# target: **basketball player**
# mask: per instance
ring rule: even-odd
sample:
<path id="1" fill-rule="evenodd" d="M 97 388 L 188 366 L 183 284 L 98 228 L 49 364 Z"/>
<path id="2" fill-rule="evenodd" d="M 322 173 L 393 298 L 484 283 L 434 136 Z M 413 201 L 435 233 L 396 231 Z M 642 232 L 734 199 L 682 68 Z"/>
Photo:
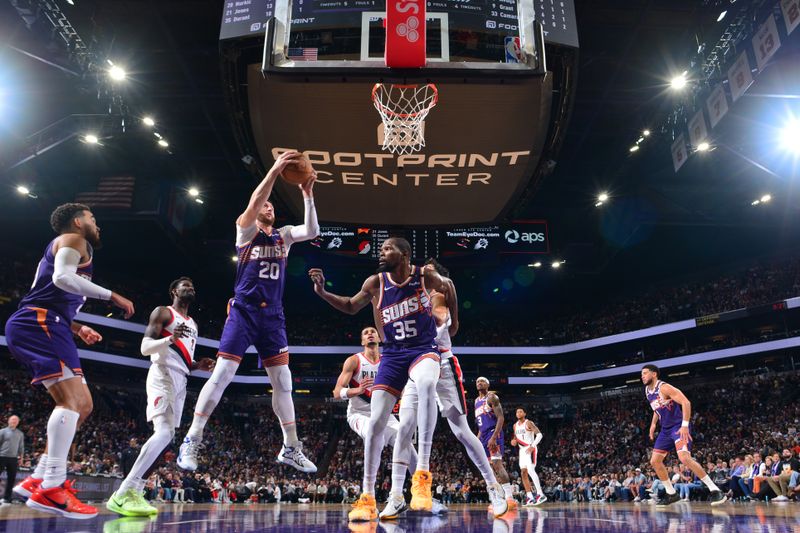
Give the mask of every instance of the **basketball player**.
<path id="1" fill-rule="evenodd" d="M 654 444 L 650 462 L 665 488 L 666 495 L 658 500 L 658 505 L 668 505 L 681 500 L 673 486 L 664 463 L 664 457 L 673 449 L 677 451 L 680 462 L 691 470 L 706 486 L 710 492 L 710 500 L 712 507 L 727 502 L 727 497 L 710 478 L 704 469 L 691 456 L 692 441 L 691 432 L 691 403 L 680 390 L 658 379 L 660 371 L 656 365 L 648 364 L 642 368 L 641 379 L 645 387 L 646 398 L 654 412 L 651 423 L 649 435 Z M 659 434 L 655 437 L 656 426 L 659 421 L 661 426 Z"/>
<path id="2" fill-rule="evenodd" d="M 141 345 L 141 354 L 152 359 L 146 382 L 147 398 L 146 416 L 148 421 L 153 423 L 154 432 L 142 447 L 136 460 L 127 476 L 119 487 L 111 496 L 106 505 L 109 510 L 127 516 L 143 516 L 157 514 L 158 510 L 147 502 L 143 496 L 145 481 L 155 466 L 162 453 L 172 442 L 176 429 L 180 425 L 186 393 L 187 375 L 195 369 L 207 371 L 213 369 L 214 360 L 206 358 L 194 361 L 194 353 L 198 335 L 197 325 L 189 315 L 189 308 L 195 299 L 195 290 L 191 278 L 181 277 L 170 284 L 169 293 L 172 298 L 172 306 L 155 308 L 151 314 Z"/>
<path id="3" fill-rule="evenodd" d="M 365 327 L 361 333 L 361 345 L 365 347 L 363 351 L 352 355 L 346 359 L 333 392 L 333 397 L 348 400 L 347 421 L 352 430 L 365 440 L 370 414 L 371 389 L 380 364 L 381 356 L 379 350 L 379 333 L 375 327 Z M 382 449 L 386 445 L 394 446 L 399 423 L 396 417 L 390 413 L 384 435 L 385 439 Z M 410 446 L 401 451 L 406 467 L 413 473 L 415 469 L 417 456 L 414 447 Z"/>
<path id="4" fill-rule="evenodd" d="M 288 253 L 292 244 L 312 239 L 318 235 L 319 229 L 313 197 L 313 187 L 316 177 L 315 171 L 308 182 L 299 186 L 304 198 L 305 212 L 303 225 L 274 228 L 275 214 L 273 206 L 268 200 L 276 179 L 288 164 L 297 161 L 301 154 L 295 151 L 289 151 L 280 155 L 265 177 L 252 193 L 248 206 L 236 221 L 236 244 L 238 259 L 234 298 L 229 301 L 229 314 L 224 326 L 218 353 L 218 360 L 213 373 L 199 394 L 192 424 L 181 446 L 177 462 L 181 468 L 192 471 L 197 469 L 198 449 L 202 441 L 204 427 L 226 388 L 233 379 L 244 354 L 250 345 L 255 345 L 273 387 L 272 406 L 281 424 L 284 442 L 276 460 L 306 473 L 314 473 L 318 468 L 302 453 L 302 445 L 297 436 L 294 405 L 292 398 L 292 376 L 288 366 L 289 356 L 282 302 Z"/>
<path id="5" fill-rule="evenodd" d="M 432 312 L 436 322 L 437 335 L 435 340 L 440 356 L 440 376 L 436 386 L 436 394 L 440 412 L 447 420 L 453 434 L 465 448 L 468 455 L 484 477 L 492 504 L 495 517 L 503 515 L 507 509 L 504 493 L 497 481 L 479 440 L 470 430 L 466 416 L 467 410 L 461 370 L 458 360 L 453 354 L 449 328 L 452 323 L 447 303 L 447 293 L 431 291 Z M 403 495 L 403 488 L 405 481 L 405 465 L 401 456 L 402 450 L 412 447 L 412 437 L 417 416 L 418 397 L 416 383 L 409 381 L 403 391 L 400 403 L 400 426 L 393 452 L 392 483 L 390 494 L 385 507 L 380 514 L 380 520 L 390 520 L 396 518 L 408 508 Z M 449 273 L 436 259 L 428 259 L 425 268 L 432 268 L 442 276 L 449 277 Z"/>
<path id="6" fill-rule="evenodd" d="M 34 472 L 14 489 L 15 494 L 28 498 L 27 505 L 32 508 L 70 518 L 87 519 L 97 515 L 97 509 L 79 501 L 70 482 L 66 480 L 67 456 L 76 431 L 92 411 L 92 399 L 83 374 L 73 333 L 90 345 L 102 340 L 101 335 L 91 328 L 73 320 L 87 298 L 107 300 L 123 310 L 126 320 L 134 314 L 134 304 L 120 295 L 91 282 L 93 250 L 101 246 L 99 227 L 88 205 L 69 203 L 57 207 L 51 214 L 50 224 L 58 236 L 48 244 L 38 265 L 33 285 L 4 327 L 10 353 L 32 373 L 32 384 L 44 386 L 56 404 L 47 423 L 47 445 Z"/>
<path id="7" fill-rule="evenodd" d="M 423 270 L 410 264 L 411 248 L 406 239 L 394 237 L 382 242 L 378 273 L 367 278 L 359 292 L 351 297 L 338 296 L 327 291 L 322 270 L 313 268 L 309 272 L 316 293 L 335 308 L 345 313 L 354 314 L 372 302 L 382 329 L 385 344 L 381 361 L 372 389 L 370 417 L 365 443 L 364 473 L 362 494 L 349 514 L 350 521 L 370 521 L 378 518 L 374 494 L 376 477 L 388 416 L 406 383 L 410 379 L 416 383 L 419 400 L 418 418 L 419 440 L 417 467 L 412 479 L 412 492 L 411 509 L 431 511 L 433 504 L 431 492 L 432 480 L 429 465 L 432 439 L 436 421 L 435 387 L 439 377 L 439 356 L 435 347 L 436 327 L 431 311 L 429 288 L 453 294 L 448 302 L 452 319 L 451 335 L 458 329 L 457 298 L 452 282 L 430 269 Z"/>
<path id="8" fill-rule="evenodd" d="M 539 505 L 547 500 L 541 488 L 540 481 L 535 469 L 537 464 L 538 452 L 538 443 L 542 440 L 543 435 L 532 421 L 526 419 L 526 411 L 520 406 L 516 411 L 517 421 L 514 425 L 514 436 L 510 445 L 519 447 L 519 463 L 524 487 L 526 491 L 526 506 Z M 536 498 L 534 499 L 531 489 L 531 479 L 536 489 Z"/>
<path id="9" fill-rule="evenodd" d="M 503 431 L 504 423 L 504 417 L 501 404 L 497 395 L 489 390 L 489 380 L 485 377 L 480 377 L 475 381 L 478 394 L 474 404 L 474 414 L 478 430 L 477 435 L 483 445 L 484 451 L 490 461 L 497 479 L 502 485 L 509 509 L 513 510 L 517 508 L 517 504 L 514 499 L 509 477 L 503 463 L 504 443 Z"/>

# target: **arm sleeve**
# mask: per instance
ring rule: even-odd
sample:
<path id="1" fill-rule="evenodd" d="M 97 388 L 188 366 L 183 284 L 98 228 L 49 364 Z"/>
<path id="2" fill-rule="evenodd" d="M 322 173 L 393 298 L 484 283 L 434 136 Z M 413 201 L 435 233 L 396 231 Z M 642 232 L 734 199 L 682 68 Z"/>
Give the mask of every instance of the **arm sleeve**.
<path id="1" fill-rule="evenodd" d="M 53 284 L 58 288 L 70 293 L 81 295 L 90 298 L 105 300 L 110 300 L 112 293 L 109 289 L 104 288 L 94 283 L 77 274 L 77 269 L 80 262 L 80 253 L 73 248 L 63 247 L 57 251 L 54 261 L 54 271 L 52 277 Z"/>
<path id="2" fill-rule="evenodd" d="M 534 437 L 532 445 L 535 446 L 537 446 L 539 442 L 543 439 L 543 434 L 540 432 L 538 432 Z"/>
<path id="3" fill-rule="evenodd" d="M 236 227 L 236 246 L 240 247 L 251 241 L 255 237 L 258 232 L 258 229 L 254 222 L 252 226 L 242 227 L 237 224 Z"/>
<path id="4" fill-rule="evenodd" d="M 161 352 L 163 348 L 170 346 L 172 338 L 171 336 L 156 340 L 149 337 L 143 337 L 141 345 L 141 352 L 143 356 L 147 356 L 159 353 Z"/>
<path id="5" fill-rule="evenodd" d="M 300 226 L 287 226 L 286 231 L 282 231 L 284 239 L 287 245 L 297 242 L 301 242 L 313 239 L 319 235 L 320 230 L 313 198 L 306 198 L 304 201 L 304 224 Z"/>

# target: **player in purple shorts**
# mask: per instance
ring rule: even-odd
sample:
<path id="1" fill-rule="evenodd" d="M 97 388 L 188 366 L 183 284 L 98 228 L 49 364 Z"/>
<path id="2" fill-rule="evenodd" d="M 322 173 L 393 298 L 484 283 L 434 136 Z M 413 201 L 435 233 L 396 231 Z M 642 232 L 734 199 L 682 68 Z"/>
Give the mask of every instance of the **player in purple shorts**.
<path id="1" fill-rule="evenodd" d="M 384 343 L 382 360 L 373 384 L 370 408 L 370 417 L 365 443 L 364 475 L 362 493 L 349 515 L 350 520 L 365 521 L 378 519 L 375 498 L 375 483 L 388 416 L 407 382 L 412 379 L 418 387 L 419 406 L 417 416 L 419 435 L 417 469 L 412 478 L 412 491 L 411 510 L 432 510 L 431 477 L 429 465 L 433 433 L 436 422 L 435 388 L 440 374 L 439 354 L 435 345 L 436 323 L 432 313 L 429 289 L 445 292 L 452 296 L 448 303 L 451 319 L 450 333 L 454 336 L 458 328 L 458 307 L 454 284 L 433 269 L 423 269 L 410 265 L 411 247 L 407 240 L 400 238 L 388 238 L 381 246 L 378 273 L 367 278 L 359 292 L 353 297 L 339 296 L 326 291 L 323 271 L 315 268 L 309 271 L 316 293 L 336 309 L 353 315 L 372 302 Z"/>
<path id="2" fill-rule="evenodd" d="M 177 463 L 182 469 L 193 470 L 197 468 L 198 450 L 206 423 L 228 385 L 233 379 L 247 349 L 254 344 L 269 377 L 272 388 L 272 407 L 280 422 L 283 435 L 283 445 L 276 460 L 307 473 L 314 473 L 318 468 L 302 453 L 302 445 L 297 436 L 295 413 L 292 397 L 292 376 L 288 366 L 289 354 L 282 303 L 288 254 L 292 244 L 312 239 L 318 235 L 319 229 L 313 197 L 313 186 L 316 179 L 315 171 L 309 181 L 299 186 L 304 198 L 305 210 L 303 225 L 275 228 L 275 214 L 273 206 L 268 200 L 275 181 L 288 164 L 296 161 L 301 154 L 295 151 L 287 151 L 280 155 L 265 177 L 252 193 L 247 207 L 236 221 L 236 247 L 238 258 L 234 295 L 228 305 L 228 317 L 224 326 L 218 353 L 218 359 L 212 375 L 203 387 L 198 397 L 192 424 L 181 446 Z"/>
<path id="3" fill-rule="evenodd" d="M 496 393 L 489 391 L 490 382 L 486 377 L 480 377 L 475 381 L 478 394 L 474 404 L 475 421 L 478 428 L 477 435 L 483 446 L 498 481 L 504 489 L 509 511 L 517 508 L 516 500 L 514 500 L 509 476 L 503 464 L 504 444 L 503 428 L 504 424 L 504 417 L 502 407 Z"/>
<path id="4" fill-rule="evenodd" d="M 664 464 L 664 458 L 670 451 L 675 450 L 681 463 L 690 469 L 707 487 L 710 492 L 710 505 L 718 505 L 728 501 L 726 497 L 698 462 L 691 457 L 692 442 L 691 431 L 691 403 L 680 390 L 658 379 L 660 371 L 656 365 L 648 364 L 642 368 L 641 379 L 645 387 L 646 398 L 653 411 L 653 415 L 649 435 L 654 444 L 650 462 L 665 488 L 666 495 L 658 500 L 658 505 L 665 506 L 681 500 L 670 480 L 669 474 Z M 661 427 L 657 437 L 654 435 L 659 420 Z"/>
<path id="5" fill-rule="evenodd" d="M 33 285 L 4 327 L 9 349 L 14 358 L 29 369 L 33 377 L 32 384 L 43 385 L 56 403 L 47 424 L 47 445 L 33 473 L 13 489 L 16 494 L 28 498 L 27 505 L 32 508 L 72 518 L 85 519 L 95 517 L 98 509 L 78 501 L 66 477 L 66 465 L 68 453 L 76 431 L 92 411 L 92 398 L 85 381 L 73 335 L 79 336 L 89 346 L 103 339 L 91 328 L 73 320 L 87 298 L 107 300 L 123 310 L 125 318 L 130 318 L 135 311 L 132 302 L 116 293 L 91 282 L 93 249 L 100 247 L 100 231 L 88 206 L 69 202 L 58 207 L 51 214 L 50 222 L 53 230 L 60 235 L 48 244 L 38 265 Z"/>

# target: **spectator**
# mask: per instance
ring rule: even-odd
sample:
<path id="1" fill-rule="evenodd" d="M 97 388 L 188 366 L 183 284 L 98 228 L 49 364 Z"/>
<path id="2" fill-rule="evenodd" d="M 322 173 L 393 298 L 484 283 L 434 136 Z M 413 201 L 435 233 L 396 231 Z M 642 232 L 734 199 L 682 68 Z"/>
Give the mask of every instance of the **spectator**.
<path id="1" fill-rule="evenodd" d="M 776 495 L 774 501 L 788 501 L 790 493 L 789 486 L 793 473 L 800 472 L 800 463 L 794 456 L 793 450 L 788 448 L 783 450 L 781 460 L 777 462 L 777 467 L 773 471 L 773 475 L 768 480 L 769 485 Z"/>
<path id="2" fill-rule="evenodd" d="M 17 427 L 20 421 L 19 416 L 13 415 L 8 417 L 7 428 L 0 430 L 0 473 L 4 471 L 7 473 L 6 483 L 4 495 L 0 503 L 11 503 L 13 496 L 12 490 L 14 486 L 16 479 L 17 468 L 22 464 L 24 455 L 24 434 Z"/>

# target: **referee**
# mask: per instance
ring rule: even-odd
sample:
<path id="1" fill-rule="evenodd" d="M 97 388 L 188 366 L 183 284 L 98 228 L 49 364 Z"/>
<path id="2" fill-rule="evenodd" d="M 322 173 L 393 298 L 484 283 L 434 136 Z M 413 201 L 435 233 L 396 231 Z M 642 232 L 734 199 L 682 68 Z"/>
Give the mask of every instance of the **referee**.
<path id="1" fill-rule="evenodd" d="M 21 464 L 24 452 L 24 434 L 17 427 L 20 421 L 19 416 L 13 415 L 8 418 L 8 426 L 0 431 L 0 472 L 7 471 L 7 477 L 4 496 L 0 503 L 11 503 L 12 499 L 12 490 L 15 484 L 18 465 Z"/>

